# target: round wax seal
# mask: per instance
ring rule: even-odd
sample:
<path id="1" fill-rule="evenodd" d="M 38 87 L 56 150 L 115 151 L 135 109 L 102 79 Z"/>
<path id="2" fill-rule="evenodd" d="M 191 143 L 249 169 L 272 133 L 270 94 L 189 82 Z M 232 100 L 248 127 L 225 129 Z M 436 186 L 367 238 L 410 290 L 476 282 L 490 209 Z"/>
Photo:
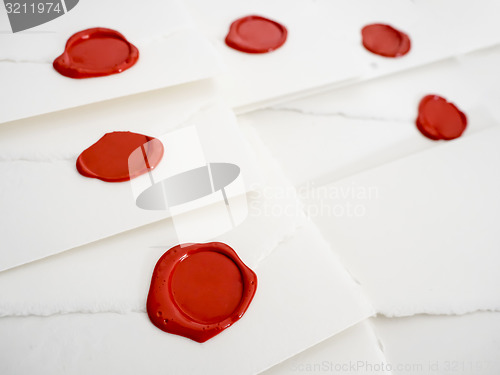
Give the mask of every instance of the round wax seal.
<path id="1" fill-rule="evenodd" d="M 460 137 L 466 128 L 467 124 L 467 116 L 457 108 L 454 104 L 450 103 L 442 97 L 437 95 L 427 95 L 420 101 L 416 123 L 418 130 L 426 137 L 433 140 L 451 140 Z"/>
<path id="2" fill-rule="evenodd" d="M 287 29 L 279 23 L 263 17 L 254 15 L 250 15 L 239 19 L 235 21 L 231 24 L 230 29 L 226 37 L 225 42 L 228 46 L 242 52 L 257 54 L 271 52 L 281 47 L 285 42 L 287 38 Z"/>
<path id="3" fill-rule="evenodd" d="M 64 53 L 56 58 L 53 63 L 53 68 L 62 75 L 72 78 L 87 78 L 105 76 L 122 72 L 133 66 L 137 61 L 139 57 L 139 51 L 135 46 L 128 42 L 126 38 L 120 33 L 114 30 L 105 28 L 91 28 L 77 33 L 70 37 L 66 44 Z"/>
<path id="4" fill-rule="evenodd" d="M 410 39 L 407 34 L 392 27 L 392 26 L 384 24 L 370 24 L 362 28 L 362 42 L 364 47 L 369 51 L 375 54 L 386 57 L 399 57 L 405 55 L 410 51 L 411 45 Z"/>
<path id="5" fill-rule="evenodd" d="M 114 132 L 107 133 L 94 144 L 85 150 L 79 155 L 76 165 L 78 172 L 85 177 L 96 178 L 108 182 L 120 182 L 129 180 L 145 173 L 156 167 L 162 159 L 164 150 L 163 145 L 158 139 L 137 133 L 129 132 Z M 133 152 L 138 149 L 140 150 L 140 154 Z M 147 163 L 143 162 L 147 159 Z"/>
<path id="6" fill-rule="evenodd" d="M 147 300 L 147 312 L 152 323 L 163 331 L 186 337 L 198 342 L 204 342 L 220 333 L 241 318 L 247 309 L 254 296 L 257 285 L 257 278 L 254 272 L 243 263 L 232 248 L 225 244 L 218 242 L 211 243 L 178 245 L 172 248 L 160 258 L 155 267 Z"/>

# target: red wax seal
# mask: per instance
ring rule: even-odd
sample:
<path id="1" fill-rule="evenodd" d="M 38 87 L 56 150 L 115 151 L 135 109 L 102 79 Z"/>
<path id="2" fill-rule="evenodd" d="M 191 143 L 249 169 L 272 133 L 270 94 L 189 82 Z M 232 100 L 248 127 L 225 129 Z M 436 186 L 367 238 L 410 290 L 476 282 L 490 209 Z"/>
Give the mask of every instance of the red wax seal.
<path id="1" fill-rule="evenodd" d="M 143 174 L 155 168 L 161 160 L 163 155 L 163 145 L 158 139 L 140 134 L 129 132 L 113 132 L 106 134 L 94 144 L 82 152 L 77 160 L 76 166 L 79 173 L 86 177 L 96 178 L 108 182 L 119 182 L 126 181 Z M 129 158 L 135 149 L 141 148 L 142 153 L 135 153 L 133 158 Z"/>
<path id="2" fill-rule="evenodd" d="M 152 323 L 163 331 L 186 337 L 201 343 L 206 341 L 220 333 L 241 318 L 247 309 L 255 293 L 257 285 L 257 278 L 254 272 L 243 263 L 232 248 L 225 244 L 217 242 L 212 243 L 179 245 L 172 248 L 163 255 L 156 264 L 153 274 L 147 302 L 147 312 Z"/>
<path id="3" fill-rule="evenodd" d="M 120 33 L 114 30 L 105 28 L 91 28 L 77 33 L 70 37 L 66 44 L 65 50 L 62 55 L 56 58 L 53 63 L 53 67 L 62 75 L 72 78 L 85 78 L 105 76 L 122 72 L 133 66 L 137 61 L 139 57 L 139 51 L 135 46 L 128 42 L 126 38 Z"/>
<path id="4" fill-rule="evenodd" d="M 285 43 L 287 36 L 287 29 L 282 25 L 266 18 L 254 15 L 250 15 L 239 19 L 235 21 L 231 24 L 230 29 L 226 37 L 225 42 L 231 48 L 248 53 L 266 53 L 277 49 Z"/>
<path id="5" fill-rule="evenodd" d="M 411 43 L 408 35 L 386 24 L 371 24 L 362 28 L 362 42 L 364 47 L 371 52 L 386 57 L 399 57 L 408 53 L 411 47 Z"/>
<path id="6" fill-rule="evenodd" d="M 467 124 L 467 116 L 462 112 L 453 104 L 448 102 L 443 98 L 437 95 L 427 95 L 420 101 L 416 126 L 423 135 L 433 140 L 451 140 L 460 137 L 466 128 Z"/>

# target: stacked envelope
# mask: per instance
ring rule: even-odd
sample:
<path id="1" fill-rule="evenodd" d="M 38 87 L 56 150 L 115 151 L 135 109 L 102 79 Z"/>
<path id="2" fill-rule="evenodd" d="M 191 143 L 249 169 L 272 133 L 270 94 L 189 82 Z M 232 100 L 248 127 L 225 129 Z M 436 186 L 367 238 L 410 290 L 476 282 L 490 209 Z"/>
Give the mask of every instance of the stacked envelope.
<path id="1" fill-rule="evenodd" d="M 66 15 L 27 31 L 11 34 L 6 13 L 0 9 L 0 374 L 299 374 L 303 373 L 376 374 L 500 374 L 500 339 L 500 235 L 497 227 L 500 222 L 500 109 L 500 40 L 499 5 L 493 0 L 471 2 L 444 0 L 393 1 L 293 0 L 238 2 L 185 0 L 106 1 L 83 0 Z M 230 245 L 259 278 L 256 294 L 241 320 L 202 344 L 158 329 L 147 319 L 146 302 L 154 266 L 163 254 L 180 243 L 217 241 Z M 80 175 L 75 166 L 79 154 L 108 132 L 130 131 L 161 139 L 165 149 L 159 168 L 130 181 L 111 183 Z M 111 76 L 78 80 L 59 75 L 51 65 L 72 33 L 97 26 L 118 30 L 141 51 L 138 63 L 129 70 Z M 289 32 L 284 46 L 267 54 L 248 54 L 229 48 L 223 41 L 233 20 L 253 13 L 281 22 Z M 467 114 L 468 125 L 462 137 L 451 141 L 435 141 L 424 137 L 415 126 L 419 100 L 427 94 L 442 95 Z M 362 47 L 360 29 L 375 21 L 395 25 L 411 35 L 412 48 L 409 54 L 394 60 L 371 54 Z M 165 194 L 166 182 L 177 179 L 184 185 Z M 207 192 L 202 189 L 204 172 L 211 178 Z M 164 203 L 154 199 L 159 190 L 169 198 Z"/>

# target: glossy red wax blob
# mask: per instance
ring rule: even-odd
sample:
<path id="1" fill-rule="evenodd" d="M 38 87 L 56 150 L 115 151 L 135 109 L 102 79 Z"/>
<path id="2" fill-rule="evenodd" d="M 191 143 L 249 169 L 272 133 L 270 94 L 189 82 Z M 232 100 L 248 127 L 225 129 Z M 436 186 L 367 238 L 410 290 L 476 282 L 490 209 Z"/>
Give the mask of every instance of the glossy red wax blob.
<path id="1" fill-rule="evenodd" d="M 466 128 L 467 124 L 467 116 L 462 112 L 453 104 L 448 102 L 443 98 L 437 95 L 427 95 L 420 101 L 416 123 L 418 129 L 423 135 L 433 140 L 451 140 L 460 137 Z"/>
<path id="2" fill-rule="evenodd" d="M 405 55 L 410 51 L 411 45 L 410 39 L 408 35 L 388 25 L 382 24 L 373 24 L 365 26 L 362 30 L 362 42 L 364 47 L 371 52 L 386 57 L 399 57 Z"/>
<path id="3" fill-rule="evenodd" d="M 133 66 L 137 61 L 139 57 L 139 51 L 135 46 L 128 42 L 126 38 L 120 33 L 114 30 L 105 28 L 94 28 L 85 30 L 79 32 L 70 37 L 66 44 L 65 50 L 62 55 L 56 58 L 53 63 L 53 67 L 62 75 L 72 78 L 87 78 L 111 75 L 122 72 Z"/>
<path id="4" fill-rule="evenodd" d="M 232 248 L 225 244 L 217 242 L 212 243 L 179 245 L 172 248 L 159 259 L 154 270 L 147 302 L 147 312 L 152 323 L 163 331 L 186 337 L 201 343 L 215 336 L 230 326 L 242 317 L 252 300 L 257 287 L 257 278 L 254 272 L 243 263 Z"/>
<path id="5" fill-rule="evenodd" d="M 252 15 L 238 19 L 231 24 L 230 29 L 226 37 L 225 42 L 231 48 L 244 52 L 257 54 L 270 52 L 277 49 L 283 45 L 287 38 L 287 29 L 282 25 L 276 22 L 260 16 Z"/>
<path id="6" fill-rule="evenodd" d="M 164 150 L 163 145 L 159 140 L 145 135 L 129 132 L 114 132 L 106 134 L 95 143 L 81 153 L 77 160 L 76 166 L 79 173 L 86 177 L 96 178 L 108 182 L 120 182 L 129 180 L 155 168 L 162 159 Z M 134 153 L 135 157 L 130 158 L 132 152 L 142 146 L 141 153 Z"/>

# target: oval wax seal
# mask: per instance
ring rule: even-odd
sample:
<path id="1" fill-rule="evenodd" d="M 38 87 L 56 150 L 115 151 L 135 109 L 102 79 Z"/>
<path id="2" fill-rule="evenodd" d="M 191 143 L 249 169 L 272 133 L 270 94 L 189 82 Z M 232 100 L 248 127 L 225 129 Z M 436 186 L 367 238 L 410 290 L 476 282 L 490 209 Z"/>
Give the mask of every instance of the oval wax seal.
<path id="1" fill-rule="evenodd" d="M 467 124 L 467 118 L 465 114 L 457 108 L 454 104 L 450 103 L 442 97 L 437 95 L 427 95 L 421 99 L 418 110 L 418 116 L 416 122 L 416 126 L 421 133 L 428 138 L 434 140 L 451 140 L 460 137 L 466 128 Z"/>
<path id="2" fill-rule="evenodd" d="M 257 54 L 265 53 L 273 51 L 281 47 L 285 42 L 287 38 L 287 29 L 279 23 L 263 17 L 254 15 L 250 15 L 236 20 L 231 24 L 230 29 L 225 39 L 225 44 L 232 48 L 242 52 Z"/>
<path id="3" fill-rule="evenodd" d="M 201 343 L 206 341 L 220 333 L 242 317 L 252 300 L 257 287 L 257 278 L 254 272 L 243 263 L 232 248 L 223 243 L 216 242 L 201 244 L 188 244 L 175 246 L 168 251 L 158 260 L 153 273 L 147 301 L 147 312 L 152 323 L 161 330 L 173 334 L 180 335 Z"/>
<path id="4" fill-rule="evenodd" d="M 158 139 L 137 133 L 129 132 L 114 132 L 107 133 L 94 144 L 85 150 L 79 155 L 76 165 L 78 172 L 85 177 L 96 178 L 108 182 L 119 182 L 126 181 L 148 172 L 156 167 L 162 159 L 164 150 L 163 145 Z M 134 157 L 131 158 L 132 153 L 141 147 L 141 153 L 134 153 Z"/>
<path id="5" fill-rule="evenodd" d="M 139 57 L 139 50 L 133 45 L 120 33 L 114 30 L 105 28 L 92 28 L 86 30 L 80 31 L 69 38 L 66 44 L 64 52 L 54 60 L 53 65 L 54 69 L 64 76 L 78 79 L 105 76 L 123 72 L 133 66 L 137 61 Z"/>
<path id="6" fill-rule="evenodd" d="M 361 32 L 362 36 L 362 44 L 367 50 L 375 54 L 386 57 L 400 57 L 410 52 L 411 44 L 409 36 L 405 33 L 392 27 L 392 26 L 384 24 L 371 24 L 364 27 Z"/>

